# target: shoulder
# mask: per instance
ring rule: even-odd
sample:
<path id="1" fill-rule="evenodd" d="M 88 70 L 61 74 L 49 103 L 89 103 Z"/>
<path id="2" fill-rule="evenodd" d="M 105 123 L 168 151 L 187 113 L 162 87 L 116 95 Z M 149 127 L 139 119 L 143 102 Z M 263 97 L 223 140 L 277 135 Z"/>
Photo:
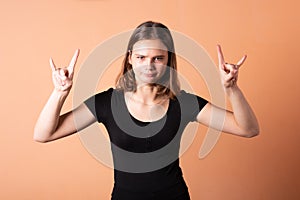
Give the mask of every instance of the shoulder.
<path id="1" fill-rule="evenodd" d="M 184 91 L 186 90 L 181 90 L 179 94 L 176 97 L 180 103 L 180 104 L 190 108 L 190 109 L 194 109 L 196 108 L 201 110 L 207 103 L 208 102 L 205 98 L 201 97 L 198 95 L 188 92 Z"/>
<path id="2" fill-rule="evenodd" d="M 111 101 L 111 97 L 115 89 L 111 88 L 108 89 L 103 91 L 95 94 L 84 101 L 85 104 L 94 115 L 97 118 L 98 122 L 103 122 L 105 119 L 109 110 Z"/>
<path id="3" fill-rule="evenodd" d="M 176 101 L 177 99 L 183 118 L 184 118 L 188 121 L 195 121 L 198 114 L 207 103 L 208 101 L 205 99 L 199 96 L 192 93 L 181 90 L 179 94 L 176 97 Z"/>
<path id="4" fill-rule="evenodd" d="M 99 92 L 91 96 L 83 102 L 86 104 L 90 105 L 94 105 L 99 103 L 102 102 L 102 103 L 110 100 L 112 94 L 115 89 L 111 88 L 108 89 L 100 92 Z"/>
<path id="5" fill-rule="evenodd" d="M 177 95 L 180 96 L 186 97 L 189 96 L 197 96 L 193 94 L 185 91 L 186 90 L 180 90 L 179 94 Z"/>
<path id="6" fill-rule="evenodd" d="M 109 88 L 106 90 L 102 91 L 95 94 L 94 96 L 111 96 L 111 94 L 115 91 L 117 90 L 113 88 Z"/>
<path id="7" fill-rule="evenodd" d="M 176 96 L 178 99 L 187 100 L 189 101 L 190 100 L 196 99 L 206 101 L 206 100 L 198 95 L 188 92 L 184 91 L 186 90 L 181 90 L 179 94 Z"/>
<path id="8" fill-rule="evenodd" d="M 113 104 L 116 105 L 121 104 L 119 103 L 123 102 L 124 96 L 124 91 L 119 89 L 110 88 L 106 90 L 98 93 L 91 97 L 92 98 L 93 98 L 95 103 L 97 104 L 101 104 L 105 106 Z"/>

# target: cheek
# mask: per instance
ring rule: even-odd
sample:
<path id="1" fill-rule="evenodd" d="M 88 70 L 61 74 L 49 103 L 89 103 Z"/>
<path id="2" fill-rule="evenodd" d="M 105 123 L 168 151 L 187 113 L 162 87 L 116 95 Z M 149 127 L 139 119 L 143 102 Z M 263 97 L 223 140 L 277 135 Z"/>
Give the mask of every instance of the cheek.
<path id="1" fill-rule="evenodd" d="M 134 74 L 135 75 L 140 75 L 141 74 L 143 70 L 141 69 L 143 68 L 137 65 L 132 65 L 132 71 Z"/>
<path id="2" fill-rule="evenodd" d="M 158 71 L 162 74 L 166 71 L 166 67 L 167 66 L 163 65 L 158 67 Z"/>
<path id="3" fill-rule="evenodd" d="M 132 60 L 131 67 L 132 65 L 132 69 L 137 70 L 139 70 L 143 65 L 144 67 L 144 64 L 136 60 Z"/>
<path id="4" fill-rule="evenodd" d="M 168 64 L 160 64 L 156 66 L 156 70 L 161 73 L 164 73 L 166 70 L 168 66 L 166 65 Z"/>

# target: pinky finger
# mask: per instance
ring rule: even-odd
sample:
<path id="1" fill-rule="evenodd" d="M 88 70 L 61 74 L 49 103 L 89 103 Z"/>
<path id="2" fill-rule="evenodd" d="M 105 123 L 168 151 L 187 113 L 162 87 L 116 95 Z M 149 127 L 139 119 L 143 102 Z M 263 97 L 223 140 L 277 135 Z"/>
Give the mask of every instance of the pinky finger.
<path id="1" fill-rule="evenodd" d="M 245 55 L 238 61 L 237 66 L 239 66 L 239 67 L 243 64 L 247 57 L 247 55 Z"/>

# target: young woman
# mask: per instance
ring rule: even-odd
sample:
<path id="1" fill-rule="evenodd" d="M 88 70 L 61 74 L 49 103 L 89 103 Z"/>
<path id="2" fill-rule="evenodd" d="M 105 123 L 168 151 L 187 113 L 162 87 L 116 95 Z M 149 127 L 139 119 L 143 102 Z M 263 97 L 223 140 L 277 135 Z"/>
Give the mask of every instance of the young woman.
<path id="1" fill-rule="evenodd" d="M 224 89 L 233 108 L 233 112 L 216 107 L 206 100 L 196 95 L 181 90 L 177 75 L 176 55 L 173 40 L 169 30 L 164 24 L 148 21 L 138 26 L 130 38 L 123 64 L 122 70 L 117 79 L 116 88 L 112 88 L 92 96 L 75 109 L 62 115 L 60 113 L 63 104 L 71 89 L 74 70 L 79 51 L 76 51 L 68 68 L 56 68 L 51 58 L 50 63 L 53 73 L 53 82 L 55 87 L 48 101 L 42 111 L 37 121 L 34 132 L 34 139 L 39 142 L 49 142 L 75 133 L 96 122 L 103 123 L 107 129 L 111 143 L 114 165 L 114 188 L 112 194 L 112 199 L 123 200 L 147 199 L 182 200 L 190 199 L 188 190 L 182 175 L 181 169 L 179 165 L 179 152 L 181 136 L 188 122 L 195 121 L 219 130 L 221 128 L 215 124 L 209 124 L 213 109 L 220 113 L 226 113 L 225 121 L 221 131 L 244 137 L 252 137 L 259 134 L 259 126 L 255 116 L 237 84 L 239 67 L 245 62 L 246 55 L 236 64 L 230 64 L 225 62 L 220 45 L 217 46 L 220 74 Z M 82 120 L 74 122 L 75 115 L 80 116 Z"/>

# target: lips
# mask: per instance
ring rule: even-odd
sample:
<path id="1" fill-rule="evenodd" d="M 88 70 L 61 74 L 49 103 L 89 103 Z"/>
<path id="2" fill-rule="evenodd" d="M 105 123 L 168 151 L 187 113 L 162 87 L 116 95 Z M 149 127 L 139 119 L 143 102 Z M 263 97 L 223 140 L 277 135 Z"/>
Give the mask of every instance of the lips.
<path id="1" fill-rule="evenodd" d="M 147 77 L 155 77 L 156 75 L 156 73 L 145 73 L 144 75 Z"/>

